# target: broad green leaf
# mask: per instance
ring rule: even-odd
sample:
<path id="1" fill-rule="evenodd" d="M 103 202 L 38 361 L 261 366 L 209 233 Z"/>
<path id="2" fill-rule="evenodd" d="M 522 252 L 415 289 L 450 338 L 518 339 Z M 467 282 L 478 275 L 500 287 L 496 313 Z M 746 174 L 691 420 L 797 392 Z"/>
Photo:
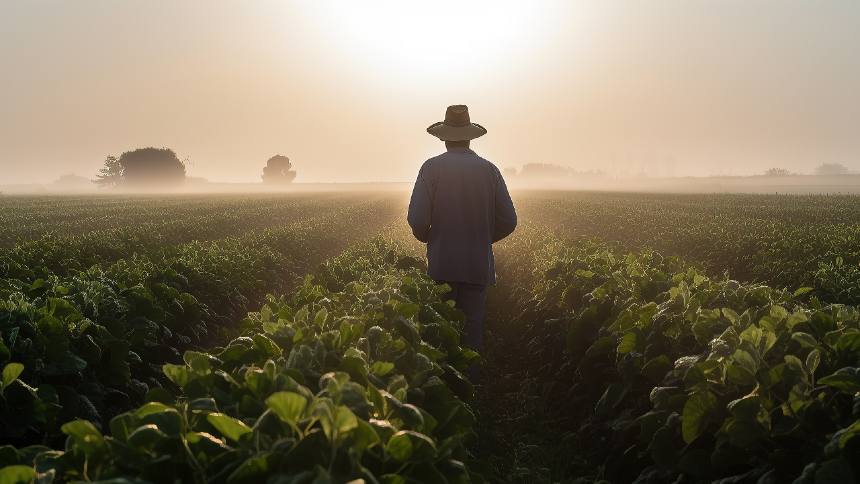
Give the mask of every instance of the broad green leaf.
<path id="1" fill-rule="evenodd" d="M 814 289 L 811 287 L 800 287 L 794 291 L 793 296 L 796 297 L 807 293 L 812 291 Z"/>
<path id="2" fill-rule="evenodd" d="M 702 391 L 691 394 L 684 406 L 682 414 L 682 435 L 685 442 L 689 444 L 693 442 L 703 432 L 707 425 L 709 416 L 715 409 L 717 404 L 717 400 L 715 395 L 709 391 Z"/>
<path id="3" fill-rule="evenodd" d="M 358 450 L 362 451 L 380 442 L 380 438 L 374 429 L 374 427 L 363 419 L 358 419 L 357 421 L 358 425 L 353 433 L 353 446 Z"/>
<path id="4" fill-rule="evenodd" d="M 802 374 L 805 369 L 802 361 L 797 357 L 791 354 L 786 354 L 788 355 L 784 355 L 784 360 L 787 366 L 797 371 Z"/>
<path id="5" fill-rule="evenodd" d="M 129 411 L 116 416 L 111 420 L 109 425 L 112 437 L 121 441 L 125 441 L 138 423 L 139 423 L 139 419 Z"/>
<path id="6" fill-rule="evenodd" d="M 821 352 L 817 349 L 813 349 L 807 356 L 805 364 L 810 375 L 814 375 L 815 372 L 820 363 L 821 359 Z"/>
<path id="7" fill-rule="evenodd" d="M 396 310 L 399 314 L 405 318 L 411 318 L 418 314 L 420 307 L 418 304 L 412 303 L 399 303 Z"/>
<path id="8" fill-rule="evenodd" d="M 298 310 L 293 318 L 295 322 L 300 322 L 304 323 L 308 321 L 309 313 L 309 309 L 308 311 L 307 306 L 303 306 L 299 311 Z"/>
<path id="9" fill-rule="evenodd" d="M 162 403 L 158 402 L 149 402 L 144 404 L 134 411 L 134 415 L 139 418 L 142 418 L 152 414 L 164 412 L 172 408 Z"/>
<path id="10" fill-rule="evenodd" d="M 410 442 L 408 455 L 407 459 L 411 461 L 420 461 L 433 459 L 436 455 L 436 448 L 435 444 L 431 438 L 424 434 L 419 432 L 408 430 L 400 430 L 389 440 L 389 444 L 399 436 L 403 436 L 408 438 Z"/>
<path id="11" fill-rule="evenodd" d="M 257 333 L 252 336 L 255 347 L 264 353 L 268 357 L 277 357 L 281 356 L 282 350 L 275 342 L 265 335 L 261 333 Z"/>
<path id="12" fill-rule="evenodd" d="M 787 310 L 783 306 L 778 305 L 771 306 L 770 315 L 780 320 L 786 318 L 789 314 Z"/>
<path id="13" fill-rule="evenodd" d="M 736 311 L 730 308 L 722 308 L 722 314 L 728 321 L 734 325 L 738 322 L 739 316 Z"/>
<path id="14" fill-rule="evenodd" d="M 853 332 L 844 334 L 839 337 L 835 345 L 837 349 L 844 351 L 856 352 L 860 351 L 860 332 Z"/>
<path id="15" fill-rule="evenodd" d="M 413 452 L 413 445 L 411 440 L 408 435 L 404 431 L 400 431 L 391 437 L 386 445 L 386 453 L 398 461 L 405 462 L 410 458 Z"/>
<path id="16" fill-rule="evenodd" d="M 830 375 L 823 377 L 818 380 L 818 384 L 828 385 L 848 393 L 853 393 L 860 392 L 860 371 L 856 368 L 852 368 L 843 368 Z"/>
<path id="17" fill-rule="evenodd" d="M 774 331 L 767 329 L 763 329 L 762 336 L 764 341 L 760 349 L 762 357 L 774 346 L 778 339 L 777 335 Z"/>
<path id="18" fill-rule="evenodd" d="M 789 316 L 786 320 L 786 324 L 788 329 L 792 329 L 797 324 L 809 321 L 809 317 L 805 313 L 801 311 L 796 311 Z"/>
<path id="19" fill-rule="evenodd" d="M 2 373 L 2 385 L 0 388 L 4 388 L 9 386 L 13 381 L 17 379 L 24 370 L 24 365 L 20 363 L 9 363 L 3 368 Z"/>
<path id="20" fill-rule="evenodd" d="M 818 342 L 815 337 L 810 334 L 803 332 L 794 332 L 792 335 L 792 340 L 797 341 L 801 346 L 806 347 L 810 347 L 814 348 L 818 346 Z"/>
<path id="21" fill-rule="evenodd" d="M 617 348 L 617 352 L 621 354 L 626 354 L 631 352 L 636 349 L 637 339 L 637 334 L 633 331 L 624 334 L 619 343 Z"/>
<path id="22" fill-rule="evenodd" d="M 732 358 L 735 362 L 750 372 L 750 373 L 755 374 L 758 370 L 758 364 L 753 356 L 748 352 L 742 349 L 738 349 L 733 353 Z"/>
<path id="23" fill-rule="evenodd" d="M 277 332 L 286 325 L 281 321 L 285 320 L 278 320 L 278 322 L 272 322 L 268 321 L 261 324 L 262 328 L 265 332 L 269 334 L 273 334 L 277 333 Z"/>
<path id="24" fill-rule="evenodd" d="M 195 373 L 206 374 L 211 371 L 211 367 L 209 355 L 199 352 L 190 350 L 185 352 L 183 358 L 185 362 Z"/>
<path id="25" fill-rule="evenodd" d="M 314 317 L 314 324 L 319 327 L 321 327 L 327 322 L 328 316 L 328 309 L 324 307 L 317 311 Z"/>
<path id="26" fill-rule="evenodd" d="M 86 420 L 75 420 L 65 424 L 61 427 L 61 431 L 72 438 L 75 443 L 88 455 L 98 452 L 105 444 L 104 439 L 101 433 L 92 423 Z"/>
<path id="27" fill-rule="evenodd" d="M 736 419 L 747 421 L 754 421 L 756 418 L 761 407 L 760 397 L 752 395 L 730 402 L 727 406 L 728 409 Z"/>
<path id="28" fill-rule="evenodd" d="M 353 412 L 347 407 L 343 405 L 341 405 L 335 408 L 333 418 L 333 424 L 339 438 L 346 434 L 358 426 L 357 418 Z"/>
<path id="29" fill-rule="evenodd" d="M 859 436 L 860 436 L 860 420 L 857 420 L 852 424 L 848 427 L 841 430 L 836 433 L 834 437 L 838 439 L 839 448 L 844 449 L 848 442 L 850 440 Z"/>
<path id="30" fill-rule="evenodd" d="M 374 410 L 380 417 L 384 417 L 386 413 L 386 408 L 387 408 L 385 400 L 379 389 L 378 389 L 373 385 L 368 383 L 367 390 L 367 394 L 368 400 L 373 404 Z"/>
<path id="31" fill-rule="evenodd" d="M 742 331 L 740 335 L 740 339 L 749 342 L 754 348 L 758 348 L 762 338 L 763 333 L 761 329 L 756 326 L 752 325 Z"/>
<path id="32" fill-rule="evenodd" d="M 190 400 L 188 408 L 193 411 L 191 412 L 197 413 L 201 413 L 218 412 L 216 401 L 210 397 L 205 398 L 198 398 L 191 401 Z"/>
<path id="33" fill-rule="evenodd" d="M 183 387 L 189 383 L 189 376 L 188 369 L 185 365 L 165 364 L 162 367 L 164 374 L 174 383 L 179 387 Z"/>
<path id="34" fill-rule="evenodd" d="M 586 349 L 586 357 L 591 358 L 596 358 L 610 353 L 616 346 L 616 339 L 610 336 L 604 336 L 599 338 Z"/>
<path id="35" fill-rule="evenodd" d="M 232 440 L 238 442 L 242 436 L 253 431 L 247 425 L 240 421 L 227 415 L 220 413 L 213 413 L 208 415 L 207 416 L 207 421 L 223 435 Z"/>
<path id="36" fill-rule="evenodd" d="M 150 449 L 163 439 L 167 438 L 167 435 L 163 432 L 154 424 L 147 424 L 135 429 L 128 437 L 127 442 L 131 447 L 139 449 Z"/>
<path id="37" fill-rule="evenodd" d="M 740 385 L 751 385 L 755 384 L 756 380 L 755 374 L 749 368 L 737 363 L 730 363 L 726 369 L 726 377 L 731 382 Z"/>
<path id="38" fill-rule="evenodd" d="M 259 310 L 260 322 L 267 322 L 271 321 L 273 314 L 271 307 L 267 303 Z"/>
<path id="39" fill-rule="evenodd" d="M 292 392 L 282 391 L 270 395 L 266 400 L 266 404 L 280 419 L 289 424 L 295 425 L 301 418 L 307 405 L 307 399 L 302 395 Z"/>
<path id="40" fill-rule="evenodd" d="M 0 484 L 28 484 L 34 481 L 36 476 L 36 472 L 33 467 L 22 465 L 14 465 L 10 466 L 4 467 L 0 470 Z"/>
<path id="41" fill-rule="evenodd" d="M 394 363 L 382 361 L 377 361 L 372 364 L 371 368 L 371 372 L 378 376 L 383 376 L 391 372 L 395 367 Z"/>

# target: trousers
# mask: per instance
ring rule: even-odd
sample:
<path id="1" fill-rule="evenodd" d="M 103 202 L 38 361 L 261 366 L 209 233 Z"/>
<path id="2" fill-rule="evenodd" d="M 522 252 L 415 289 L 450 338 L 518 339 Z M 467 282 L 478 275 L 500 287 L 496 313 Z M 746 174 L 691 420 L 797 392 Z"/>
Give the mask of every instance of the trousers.
<path id="1" fill-rule="evenodd" d="M 483 349 L 484 335 L 484 323 L 487 286 L 478 284 L 444 281 L 438 283 L 445 283 L 452 287 L 450 291 L 442 296 L 446 299 L 454 301 L 457 308 L 465 314 L 464 334 L 463 341 L 464 345 L 480 353 Z"/>

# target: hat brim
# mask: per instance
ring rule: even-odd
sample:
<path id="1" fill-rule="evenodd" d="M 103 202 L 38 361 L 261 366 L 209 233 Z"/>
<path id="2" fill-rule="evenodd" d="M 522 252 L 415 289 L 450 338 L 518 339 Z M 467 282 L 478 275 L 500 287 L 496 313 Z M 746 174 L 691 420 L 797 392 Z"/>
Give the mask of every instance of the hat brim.
<path id="1" fill-rule="evenodd" d="M 465 126 L 452 126 L 448 125 L 443 122 L 437 122 L 427 128 L 428 133 L 444 141 L 465 141 L 475 139 L 487 133 L 485 128 L 475 123 L 471 123 Z"/>

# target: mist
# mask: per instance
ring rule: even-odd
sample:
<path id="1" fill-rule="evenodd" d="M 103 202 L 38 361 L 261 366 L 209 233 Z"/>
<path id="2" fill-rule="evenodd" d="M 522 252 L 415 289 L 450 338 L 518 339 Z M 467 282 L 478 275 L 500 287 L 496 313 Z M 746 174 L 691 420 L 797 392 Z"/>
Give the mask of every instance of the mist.
<path id="1" fill-rule="evenodd" d="M 850 171 L 860 171 L 860 55 L 860 3 L 780 1 L 748 2 L 536 2 L 523 7 L 521 18 L 503 26 L 488 6 L 456 21 L 424 26 L 420 9 L 398 11 L 397 35 L 422 37 L 399 39 L 347 29 L 335 11 L 302 2 L 219 2 L 172 4 L 44 1 L 4 3 L 0 8 L 0 62 L 4 67 L 0 83 L 0 185 L 7 194 L 19 190 L 94 190 L 88 185 L 58 187 L 55 181 L 67 174 L 93 180 L 107 157 L 147 146 L 171 148 L 182 159 L 192 180 L 179 190 L 265 190 L 260 180 L 267 159 L 279 153 L 290 157 L 297 175 L 292 188 L 330 183 L 398 183 L 408 187 L 422 162 L 445 148 L 424 129 L 442 118 L 447 104 L 468 103 L 474 121 L 486 127 L 489 134 L 473 142 L 473 149 L 509 172 L 511 186 L 556 186 L 600 189 L 698 186 L 684 181 L 685 177 L 730 177 L 735 181 L 703 180 L 703 190 L 740 183 L 732 177 L 760 175 L 772 167 L 811 176 L 822 163 L 839 163 Z M 527 164 L 553 164 L 572 171 L 563 181 L 517 178 Z M 494 38 L 494 42 L 444 45 L 443 39 L 460 37 L 464 28 Z M 390 5 L 366 4 L 368 23 Z M 776 185 L 825 182 L 803 178 L 787 178 Z M 399 43 L 416 49 L 427 44 L 428 51 L 393 51 Z M 760 177 L 740 184 L 761 185 Z"/>

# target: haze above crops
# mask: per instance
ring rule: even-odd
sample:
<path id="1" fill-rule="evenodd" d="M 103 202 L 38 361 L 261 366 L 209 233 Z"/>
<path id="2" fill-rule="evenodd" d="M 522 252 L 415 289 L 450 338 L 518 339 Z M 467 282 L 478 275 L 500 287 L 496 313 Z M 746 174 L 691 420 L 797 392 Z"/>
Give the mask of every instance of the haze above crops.
<path id="1" fill-rule="evenodd" d="M 146 146 L 169 147 L 189 163 L 189 175 L 215 182 L 258 183 L 267 158 L 279 153 L 289 156 L 298 172 L 296 182 L 412 181 L 420 163 L 443 148 L 423 130 L 441 117 L 447 104 L 466 103 L 489 134 L 475 143 L 475 149 L 505 168 L 519 168 L 528 163 L 551 163 L 583 172 L 599 170 L 614 178 L 645 174 L 650 177 L 760 174 L 772 166 L 807 174 L 823 163 L 839 163 L 860 171 L 860 137 L 855 124 L 860 115 L 860 55 L 860 4 L 854 2 L 744 1 L 663 3 L 550 2 L 506 3 L 392 3 L 276 2 L 187 4 L 138 2 L 87 3 L 50 1 L 4 3 L 0 8 L 0 64 L 4 65 L 0 86 L 0 184 L 50 183 L 65 173 L 93 178 L 107 156 Z"/>

